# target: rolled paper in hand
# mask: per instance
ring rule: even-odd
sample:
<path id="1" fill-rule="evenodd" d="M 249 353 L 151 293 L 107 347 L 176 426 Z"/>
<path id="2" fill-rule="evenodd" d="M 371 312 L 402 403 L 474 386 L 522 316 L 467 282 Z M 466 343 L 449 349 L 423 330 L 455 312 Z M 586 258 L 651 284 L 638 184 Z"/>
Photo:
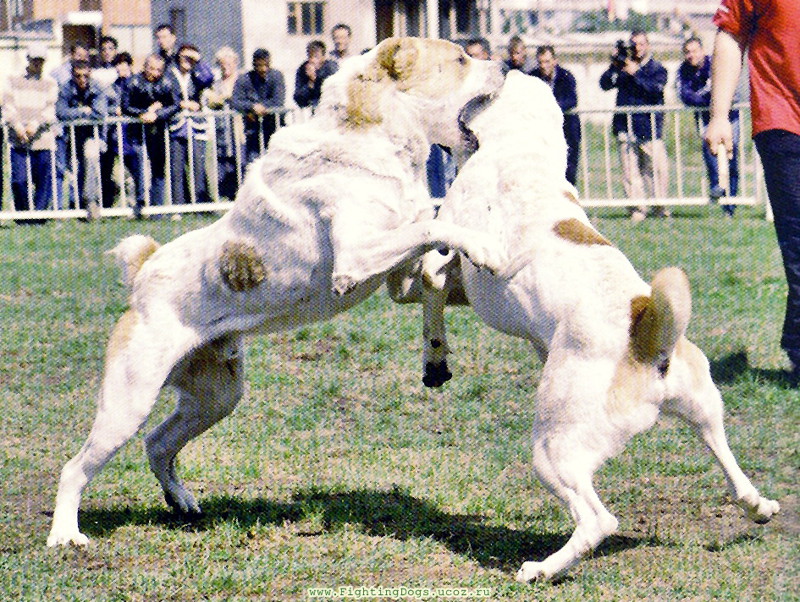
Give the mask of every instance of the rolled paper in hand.
<path id="1" fill-rule="evenodd" d="M 728 153 L 725 145 L 721 143 L 717 148 L 718 173 L 719 181 L 719 187 L 725 191 L 725 196 L 730 196 L 730 190 L 729 165 Z"/>

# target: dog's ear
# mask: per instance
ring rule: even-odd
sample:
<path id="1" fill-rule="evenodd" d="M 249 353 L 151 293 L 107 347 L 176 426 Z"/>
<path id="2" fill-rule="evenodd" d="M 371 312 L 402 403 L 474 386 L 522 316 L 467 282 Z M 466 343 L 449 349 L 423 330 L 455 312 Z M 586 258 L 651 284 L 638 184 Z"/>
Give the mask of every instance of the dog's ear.
<path id="1" fill-rule="evenodd" d="M 380 47 L 378 52 L 377 63 L 380 69 L 384 71 L 392 80 L 401 82 L 409 78 L 412 72 L 414 65 L 418 58 L 419 52 L 417 47 L 413 41 L 407 38 L 396 38 L 385 41 Z"/>
<path id="2" fill-rule="evenodd" d="M 380 104 L 380 96 L 389 84 L 397 85 L 410 77 L 418 52 L 413 40 L 405 38 L 391 38 L 382 42 L 376 49 L 376 55 L 362 73 L 353 78 L 348 87 L 348 101 L 345 122 L 349 127 L 362 127 L 380 124 L 383 119 Z"/>

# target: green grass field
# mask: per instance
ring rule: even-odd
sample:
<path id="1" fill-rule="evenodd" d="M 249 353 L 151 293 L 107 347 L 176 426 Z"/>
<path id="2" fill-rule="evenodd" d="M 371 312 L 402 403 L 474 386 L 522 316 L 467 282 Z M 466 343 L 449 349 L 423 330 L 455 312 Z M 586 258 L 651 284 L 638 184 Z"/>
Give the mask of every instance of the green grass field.
<path id="1" fill-rule="evenodd" d="M 528 344 L 490 331 L 466 308 L 448 309 L 454 379 L 439 391 L 422 387 L 419 363 L 420 308 L 393 305 L 383 290 L 349 313 L 302 329 L 253 339 L 248 352 L 248 394 L 234 415 L 190 444 L 180 457 L 180 471 L 206 512 L 201 520 L 189 524 L 167 511 L 138 436 L 115 457 L 86 491 L 80 522 L 92 541 L 88 549 L 48 549 L 45 545 L 59 472 L 84 441 L 93 418 L 105 341 L 127 302 L 113 262 L 103 253 L 125 235 L 139 230 L 163 241 L 209 222 L 207 218 L 137 223 L 122 220 L 0 227 L 0 313 L 3 329 L 0 371 L 6 417 L 0 428 L 0 593 L 9 600 L 305 600 L 311 587 L 431 587 L 487 588 L 491 600 L 788 600 L 800 598 L 798 487 L 800 463 L 800 392 L 788 389 L 781 372 L 786 365 L 778 345 L 786 286 L 772 228 L 755 210 L 744 209 L 730 222 L 714 207 L 675 211 L 675 217 L 631 225 L 620 212 L 594 211 L 594 221 L 630 258 L 646 279 L 665 264 L 682 265 L 692 280 L 695 311 L 688 335 L 707 353 L 726 402 L 728 438 L 740 464 L 763 493 L 780 501 L 783 512 L 765 527 L 748 522 L 727 494 L 722 474 L 700 442 L 681 424 L 668 418 L 633 442 L 597 474 L 598 493 L 621 523 L 619 532 L 557 584 L 520 585 L 512 580 L 523 559 L 541 559 L 564 543 L 574 527 L 566 510 L 536 482 L 529 469 L 533 398 L 541 367 Z M 165 391 L 149 427 L 172 409 L 172 395 Z"/>

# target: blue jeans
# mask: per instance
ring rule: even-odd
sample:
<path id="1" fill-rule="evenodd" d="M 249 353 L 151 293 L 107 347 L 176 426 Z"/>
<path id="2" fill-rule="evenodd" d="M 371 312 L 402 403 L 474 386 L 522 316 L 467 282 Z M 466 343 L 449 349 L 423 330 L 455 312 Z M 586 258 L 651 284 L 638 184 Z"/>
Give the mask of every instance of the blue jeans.
<path id="1" fill-rule="evenodd" d="M 195 137 L 191 141 L 192 160 L 189 161 L 190 140 L 188 138 L 174 137 L 170 140 L 170 153 L 172 205 L 187 204 L 192 198 L 190 187 L 190 169 L 194 188 L 194 198 L 196 202 L 209 202 L 206 183 L 205 154 L 206 141 Z"/>
<path id="2" fill-rule="evenodd" d="M 53 158 L 50 150 L 31 150 L 12 147 L 10 151 L 12 191 L 16 210 L 47 210 L 52 200 L 52 178 Z M 28 196 L 29 192 L 28 171 L 27 159 L 30 159 L 30 172 L 31 180 L 30 184 L 34 186 L 35 190 L 32 197 L 32 208 L 29 204 Z"/>
<path id="3" fill-rule="evenodd" d="M 788 289 L 787 303 L 781 342 L 782 347 L 796 365 L 800 365 L 800 135 L 783 130 L 768 130 L 753 137 L 762 162 L 767 190 L 774 217 L 774 224 L 786 274 Z"/>
<path id="4" fill-rule="evenodd" d="M 167 160 L 163 129 L 154 127 L 153 131 L 145 132 L 143 139 L 135 139 L 131 141 L 131 145 L 137 158 L 131 160 L 135 167 L 136 192 L 137 208 L 141 209 L 145 204 L 145 192 L 146 170 L 148 165 L 145 161 L 145 151 L 149 161 L 150 175 L 150 206 L 159 206 L 164 204 L 165 176 L 165 169 Z"/>
<path id="5" fill-rule="evenodd" d="M 455 177 L 455 164 L 450 153 L 438 145 L 432 145 L 430 151 L 427 161 L 426 167 L 429 191 L 432 198 L 444 198 Z"/>

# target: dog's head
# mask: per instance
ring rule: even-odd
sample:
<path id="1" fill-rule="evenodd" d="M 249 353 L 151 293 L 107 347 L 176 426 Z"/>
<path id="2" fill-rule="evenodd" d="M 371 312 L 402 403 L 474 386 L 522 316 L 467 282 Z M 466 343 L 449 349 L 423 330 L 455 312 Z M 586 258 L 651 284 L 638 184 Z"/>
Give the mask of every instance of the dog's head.
<path id="1" fill-rule="evenodd" d="M 415 125 L 423 130 L 429 141 L 450 146 L 457 145 L 460 139 L 457 117 L 461 108 L 473 97 L 495 91 L 503 82 L 499 66 L 493 62 L 475 60 L 466 55 L 460 46 L 446 41 L 415 38 L 393 38 L 384 41 L 365 55 L 345 62 L 338 73 L 326 80 L 323 92 L 322 105 L 339 107 L 340 118 L 345 128 L 360 129 L 381 125 L 396 129 L 393 123 L 406 129 Z"/>
<path id="2" fill-rule="evenodd" d="M 517 71 L 511 71 L 507 76 L 503 87 L 494 93 L 475 98 L 464 107 L 458 120 L 463 135 L 475 149 L 484 143 L 496 142 L 507 146 L 515 138 L 525 139 L 525 149 L 536 150 L 551 157 L 566 159 L 566 144 L 563 133 L 563 115 L 548 85 L 537 78 L 525 75 Z"/>

